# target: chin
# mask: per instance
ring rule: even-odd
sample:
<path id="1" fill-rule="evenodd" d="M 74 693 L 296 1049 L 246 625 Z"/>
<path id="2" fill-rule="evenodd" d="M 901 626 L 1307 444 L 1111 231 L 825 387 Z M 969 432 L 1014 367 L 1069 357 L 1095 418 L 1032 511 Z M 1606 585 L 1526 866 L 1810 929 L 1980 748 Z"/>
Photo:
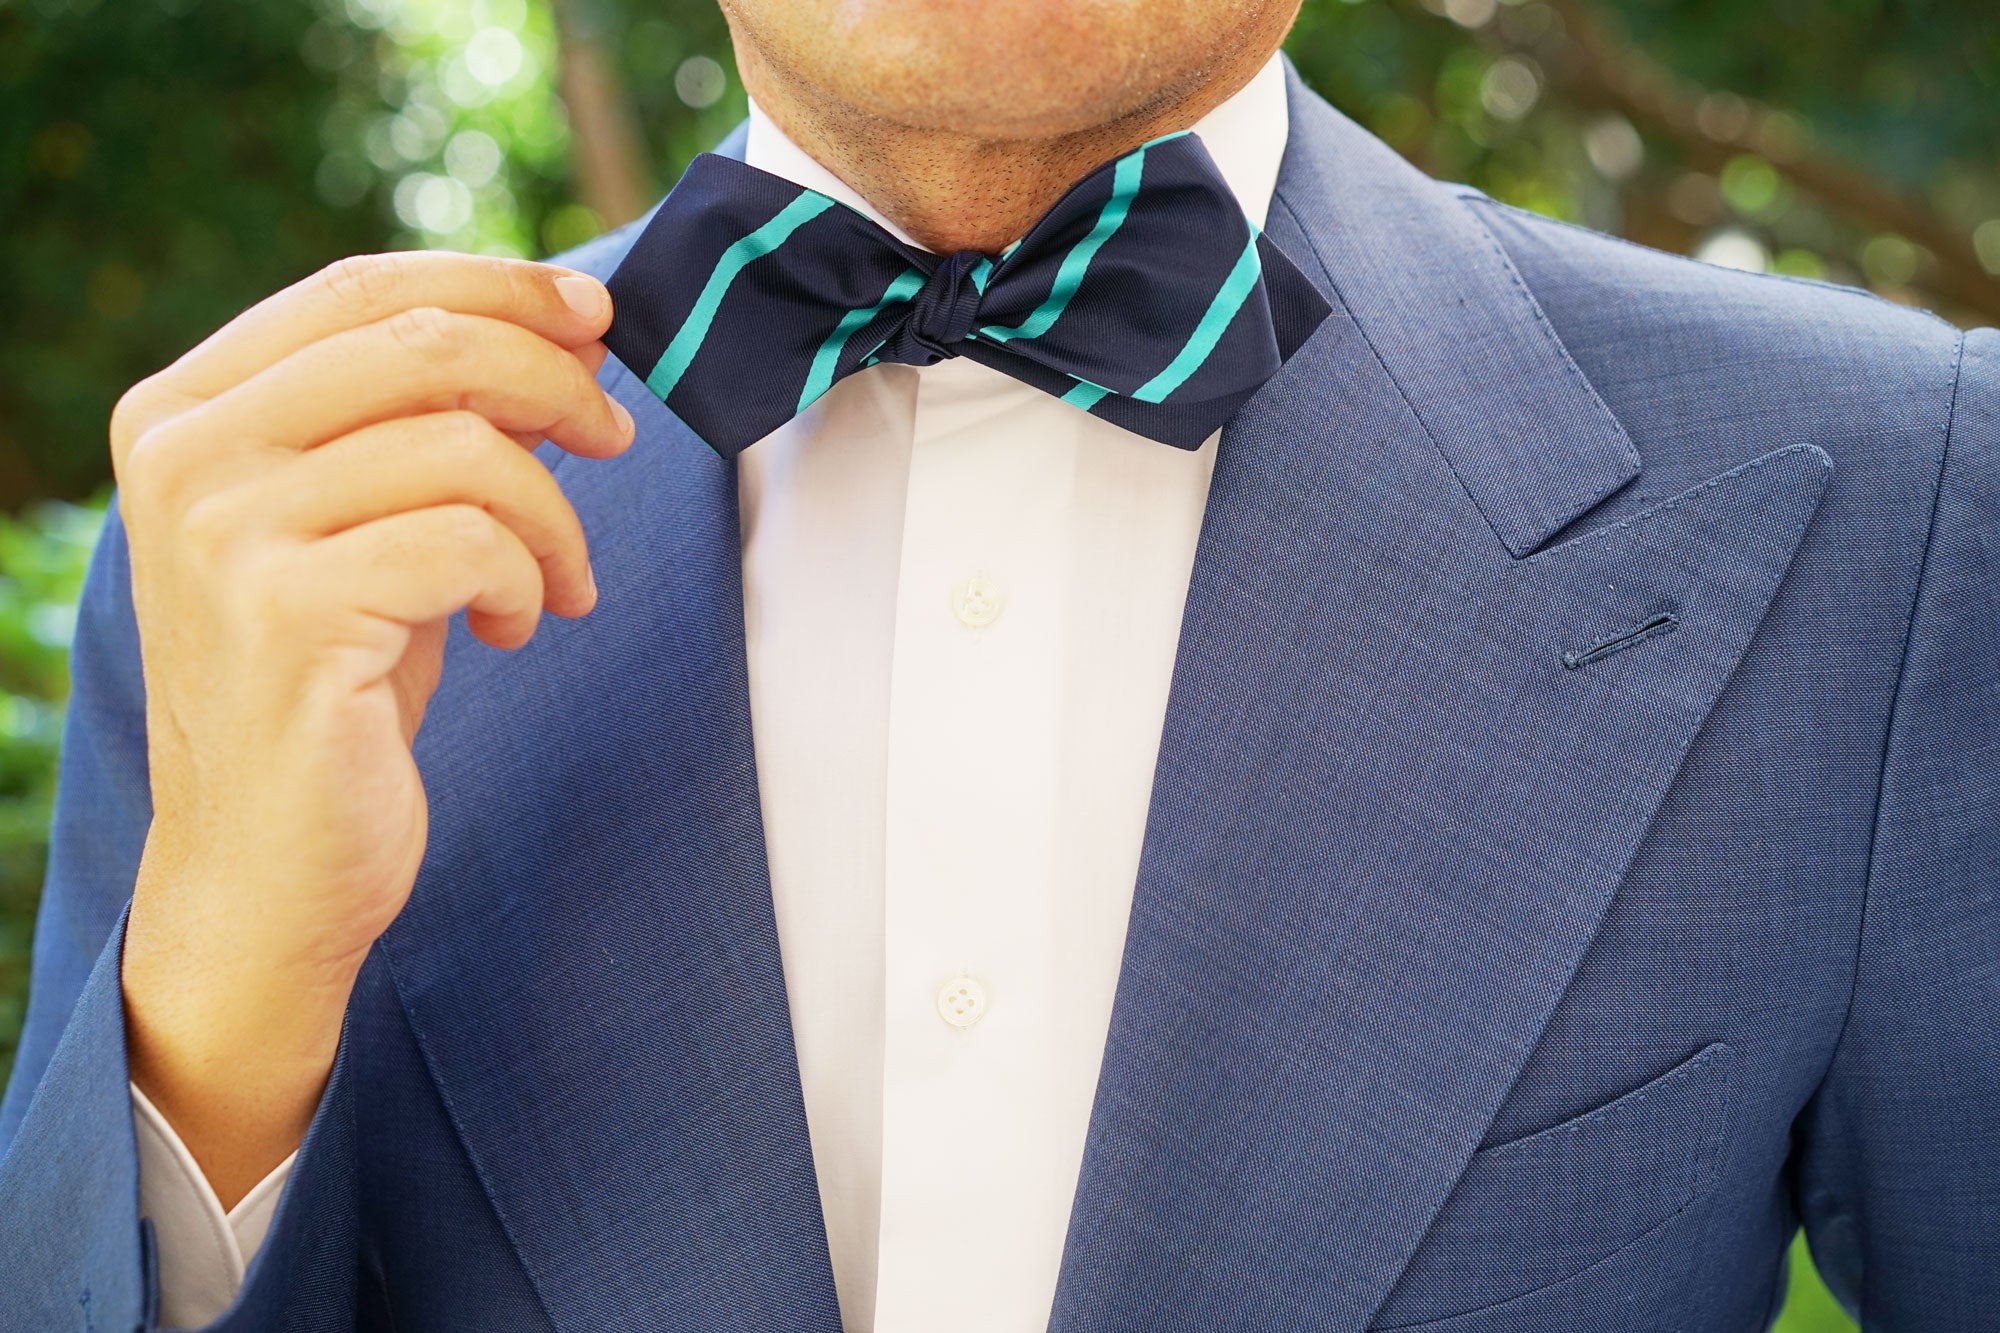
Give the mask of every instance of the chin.
<path id="1" fill-rule="evenodd" d="M 914 128 L 994 139 L 1040 138 L 1088 130 L 1180 98 L 1254 39 L 1266 6 L 1259 0 L 726 0 L 732 27 L 755 45 L 771 75 L 800 81 L 867 117 Z"/>

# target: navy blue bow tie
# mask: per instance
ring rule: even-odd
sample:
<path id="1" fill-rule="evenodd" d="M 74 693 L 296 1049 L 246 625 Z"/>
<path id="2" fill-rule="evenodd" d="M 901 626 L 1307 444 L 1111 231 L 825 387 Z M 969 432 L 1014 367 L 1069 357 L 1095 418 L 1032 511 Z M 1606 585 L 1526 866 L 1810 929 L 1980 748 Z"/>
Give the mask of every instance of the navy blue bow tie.
<path id="1" fill-rule="evenodd" d="M 1186 131 L 1148 143 L 1085 177 L 998 260 L 968 249 L 945 258 L 904 243 L 858 212 L 824 195 L 731 159 L 701 154 L 660 207 L 609 281 L 616 314 L 605 342 L 667 406 L 721 454 L 729 457 L 784 424 L 846 375 L 883 361 L 925 365 L 965 355 L 1129 430 L 1181 448 L 1195 448 L 1270 377 L 1329 313 L 1329 304 L 1272 242 L 1250 224 L 1198 138 Z"/>

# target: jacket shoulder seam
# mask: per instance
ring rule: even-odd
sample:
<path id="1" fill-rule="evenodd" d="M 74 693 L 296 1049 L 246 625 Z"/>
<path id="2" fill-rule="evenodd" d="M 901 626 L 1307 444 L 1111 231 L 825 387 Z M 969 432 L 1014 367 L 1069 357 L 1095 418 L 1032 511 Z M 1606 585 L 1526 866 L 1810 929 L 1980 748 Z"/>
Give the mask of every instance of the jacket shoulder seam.
<path id="1" fill-rule="evenodd" d="M 1473 187 L 1457 185 L 1452 191 L 1468 205 L 1478 205 L 1515 215 L 1527 221 L 1578 234 L 1651 257 L 1697 263 L 1703 261 L 1640 244 L 1627 238 L 1498 200 Z M 1897 312 L 1917 315 L 1957 336 L 1961 330 L 1929 309 L 1900 305 L 1863 288 L 1791 275 L 1767 272 L 1753 275 L 1760 279 L 1805 288 L 1831 296 L 1869 302 Z"/>

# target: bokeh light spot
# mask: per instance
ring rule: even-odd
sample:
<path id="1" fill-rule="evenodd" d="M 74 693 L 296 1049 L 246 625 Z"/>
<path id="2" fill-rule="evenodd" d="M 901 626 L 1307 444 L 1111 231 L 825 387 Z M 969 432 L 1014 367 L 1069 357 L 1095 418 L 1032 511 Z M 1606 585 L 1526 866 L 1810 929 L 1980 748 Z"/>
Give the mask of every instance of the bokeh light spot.
<path id="1" fill-rule="evenodd" d="M 31 636 L 46 647 L 59 648 L 68 646 L 74 638 L 77 620 L 76 606 L 59 603 L 44 603 L 31 607 L 26 620 L 26 626 Z"/>
<path id="2" fill-rule="evenodd" d="M 1747 216 L 1760 216 L 1773 209 L 1780 195 L 1781 181 L 1776 169 L 1767 161 L 1753 155 L 1738 155 L 1726 164 L 1720 176 L 1720 187 L 1723 195 L 1733 209 Z"/>
<path id="3" fill-rule="evenodd" d="M 1493 18 L 1497 8 L 1497 0 L 1443 0 L 1444 15 L 1461 26 L 1470 29 L 1481 28 Z"/>
<path id="4" fill-rule="evenodd" d="M 726 88 L 726 75 L 718 62 L 705 55 L 695 55 L 681 62 L 674 76 L 675 93 L 689 107 L 700 109 L 710 106 L 720 99 Z"/>
<path id="5" fill-rule="evenodd" d="M 387 26 L 395 16 L 399 7 L 398 0 L 345 0 L 344 9 L 350 21 L 363 28 L 379 29 Z"/>
<path id="6" fill-rule="evenodd" d="M 601 234 L 605 228 L 604 219 L 593 210 L 581 204 L 571 203 L 553 210 L 545 220 L 542 229 L 542 240 L 547 253 L 556 253 L 573 248 Z"/>
<path id="7" fill-rule="evenodd" d="M 2000 216 L 1984 220 L 1973 232 L 1972 239 L 1975 252 L 1983 268 L 1990 274 L 2000 277 Z"/>
<path id="8" fill-rule="evenodd" d="M 1736 93 L 1725 91 L 1713 91 L 1704 95 L 1696 106 L 1696 123 L 1701 132 L 1711 138 L 1726 141 L 1735 141 L 1748 132 L 1752 119 L 1752 111 L 1746 99 Z"/>
<path id="9" fill-rule="evenodd" d="M 1700 172 L 1687 172 L 1678 177 L 1669 187 L 1666 196 L 1667 207 L 1672 216 L 1693 226 L 1704 227 L 1712 224 L 1719 218 L 1721 210 L 1721 193 L 1716 178 Z"/>
<path id="10" fill-rule="evenodd" d="M 448 235 L 464 228 L 471 221 L 473 204 L 471 193 L 463 183 L 449 177 L 420 172 L 411 174 L 398 183 L 394 196 L 395 213 L 405 225 L 438 235 Z"/>
<path id="11" fill-rule="evenodd" d="M 497 88 L 514 78 L 523 68 L 524 53 L 520 40 L 513 31 L 503 27 L 489 26 L 474 34 L 466 44 L 464 56 L 466 69 L 482 83 Z"/>
<path id="12" fill-rule="evenodd" d="M 1923 254 L 1916 245 L 1899 235 L 1885 233 L 1873 237 L 1862 247 L 1859 257 L 1863 271 L 1874 286 L 1894 288 L 1906 286 L 1917 276 Z"/>
<path id="13" fill-rule="evenodd" d="M 1641 137 L 1628 119 L 1619 114 L 1608 114 L 1592 122 L 1584 132 L 1585 153 L 1595 169 L 1608 180 L 1621 183 L 1635 175 L 1644 161 L 1644 146 Z"/>
<path id="14" fill-rule="evenodd" d="M 457 107 L 468 109 L 484 106 L 493 100 L 496 90 L 472 73 L 461 54 L 444 62 L 440 74 L 442 90 L 449 101 Z"/>
<path id="15" fill-rule="evenodd" d="M 1541 84 L 1539 75 L 1526 60 L 1510 56 L 1496 60 L 1488 69 L 1480 83 L 1480 101 L 1485 110 L 1497 120 L 1516 121 L 1525 116 L 1534 106 L 1540 94 Z"/>
<path id="16" fill-rule="evenodd" d="M 1799 248 L 1790 248 L 1780 252 L 1773 260 L 1771 266 L 1772 272 L 1794 277 L 1818 280 L 1825 280 L 1827 276 L 1826 264 L 1822 257 L 1812 251 Z"/>
<path id="17" fill-rule="evenodd" d="M 1769 250 L 1754 236 L 1739 228 L 1725 228 L 1706 239 L 1696 251 L 1694 257 L 1715 266 L 1755 273 L 1768 272 L 1771 262 Z"/>
<path id="18" fill-rule="evenodd" d="M 434 109 L 419 103 L 411 103 L 389 121 L 388 128 L 389 144 L 403 161 L 414 162 L 427 158 L 435 151 L 448 128 L 445 118 Z"/>
<path id="19" fill-rule="evenodd" d="M 453 136 L 445 148 L 444 161 L 447 173 L 470 188 L 477 188 L 492 181 L 504 163 L 504 155 L 497 141 L 491 136 L 477 129 L 467 129 Z"/>

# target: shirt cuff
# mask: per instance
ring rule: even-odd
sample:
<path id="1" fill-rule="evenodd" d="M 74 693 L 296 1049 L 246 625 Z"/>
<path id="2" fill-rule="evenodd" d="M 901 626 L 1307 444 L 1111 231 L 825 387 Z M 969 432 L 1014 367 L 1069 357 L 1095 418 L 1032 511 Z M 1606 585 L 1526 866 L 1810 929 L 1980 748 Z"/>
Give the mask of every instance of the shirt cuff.
<path id="1" fill-rule="evenodd" d="M 232 1209 L 225 1213 L 209 1182 L 180 1138 L 150 1100 L 134 1085 L 130 1088 L 137 1148 L 140 1214 L 153 1221 L 158 1262 L 161 1323 L 171 1327 L 199 1327 L 213 1321 L 227 1309 L 241 1288 L 246 1270 L 263 1242 L 297 1153 L 283 1160 Z"/>

